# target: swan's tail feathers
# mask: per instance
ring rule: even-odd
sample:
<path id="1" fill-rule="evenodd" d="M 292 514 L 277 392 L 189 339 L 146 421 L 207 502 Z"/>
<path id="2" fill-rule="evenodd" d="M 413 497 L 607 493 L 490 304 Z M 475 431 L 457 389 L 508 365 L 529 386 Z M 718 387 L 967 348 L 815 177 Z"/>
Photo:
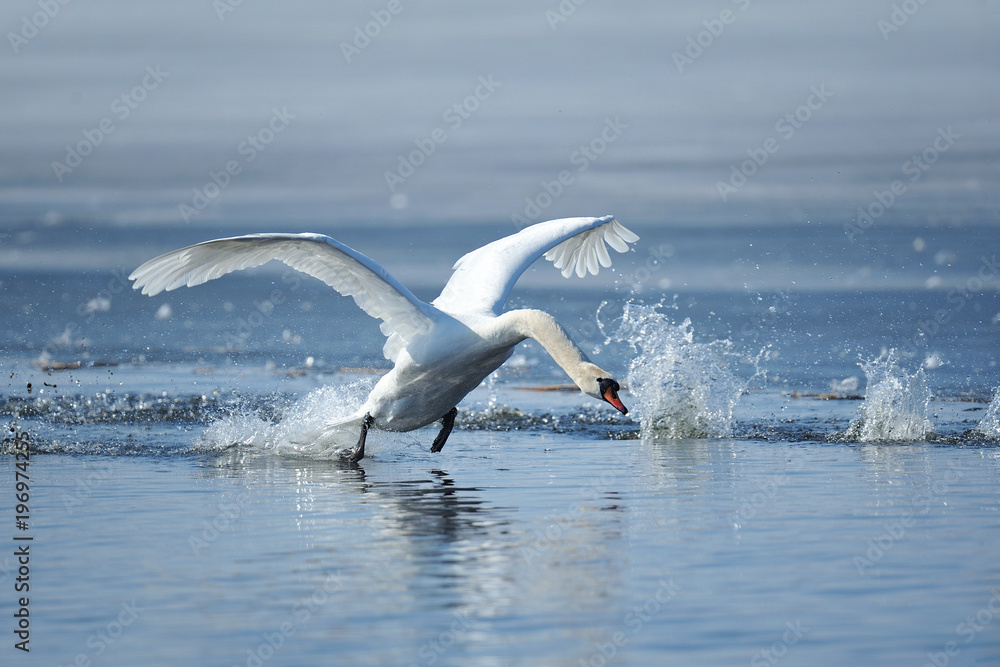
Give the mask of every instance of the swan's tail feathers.
<path id="1" fill-rule="evenodd" d="M 320 432 L 324 434 L 349 430 L 355 433 L 360 429 L 361 425 L 367 414 L 367 410 L 363 409 L 354 413 L 347 417 L 329 421 L 322 425 Z"/>
<path id="2" fill-rule="evenodd" d="M 323 458 L 343 458 L 349 455 L 356 443 L 366 411 L 360 411 L 344 417 L 313 425 L 296 431 L 289 439 L 288 443 L 292 451 L 302 454 L 317 456 Z"/>

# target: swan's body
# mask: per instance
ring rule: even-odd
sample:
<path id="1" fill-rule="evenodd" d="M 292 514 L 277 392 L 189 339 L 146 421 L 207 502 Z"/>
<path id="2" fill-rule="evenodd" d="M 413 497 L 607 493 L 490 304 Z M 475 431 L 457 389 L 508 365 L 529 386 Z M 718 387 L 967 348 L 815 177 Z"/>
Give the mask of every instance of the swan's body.
<path id="1" fill-rule="evenodd" d="M 539 223 L 467 254 L 455 264 L 454 273 L 439 297 L 429 304 L 418 299 L 374 261 L 329 237 L 315 234 L 260 234 L 213 240 L 171 252 L 144 263 L 132 273 L 133 287 L 150 296 L 185 285 L 194 286 L 239 269 L 257 266 L 275 259 L 322 280 L 342 294 L 353 297 L 364 311 L 382 321 L 381 329 L 388 337 L 382 352 L 395 366 L 376 384 L 362 408 L 350 417 L 331 426 L 360 422 L 362 432 L 352 460 L 363 458 L 365 437 L 369 426 L 396 431 L 409 431 L 442 419 L 444 425 L 431 450 L 439 452 L 452 428 L 458 403 L 510 357 L 516 345 L 529 337 L 539 342 L 584 393 L 608 402 L 624 414 L 628 412 L 617 396 L 619 387 L 609 374 L 590 362 L 550 314 L 536 310 L 503 311 L 504 302 L 517 279 L 533 262 L 543 255 L 568 277 L 575 271 L 580 277 L 611 265 L 605 242 L 621 253 L 639 238 L 610 216 L 599 218 L 569 218 Z"/>

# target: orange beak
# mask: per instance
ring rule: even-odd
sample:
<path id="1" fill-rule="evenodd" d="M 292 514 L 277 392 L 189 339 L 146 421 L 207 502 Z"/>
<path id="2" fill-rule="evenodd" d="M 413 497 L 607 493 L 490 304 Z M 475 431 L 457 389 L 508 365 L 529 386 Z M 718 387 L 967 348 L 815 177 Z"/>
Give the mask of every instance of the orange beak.
<path id="1" fill-rule="evenodd" d="M 623 414 L 628 415 L 628 410 L 620 400 L 613 386 L 609 386 L 604 392 L 602 396 L 605 401 L 606 401 Z"/>

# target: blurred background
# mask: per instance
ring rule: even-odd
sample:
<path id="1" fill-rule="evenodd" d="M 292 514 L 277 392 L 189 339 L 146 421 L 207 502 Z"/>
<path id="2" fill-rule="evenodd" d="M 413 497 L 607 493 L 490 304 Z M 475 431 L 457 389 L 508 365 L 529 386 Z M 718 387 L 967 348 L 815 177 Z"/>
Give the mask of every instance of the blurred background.
<path id="1" fill-rule="evenodd" d="M 556 217 L 612 213 L 632 225 L 848 225 L 898 178 L 907 187 L 876 224 L 1000 223 L 1000 125 L 1000 3 L 995 0 L 806 3 L 776 0 L 719 0 L 715 3 L 587 0 L 487 3 L 412 2 L 408 0 L 266 3 L 235 0 L 119 1 L 8 0 L 0 9 L 4 43 L 0 49 L 0 264 L 27 267 L 49 259 L 96 267 L 132 264 L 132 249 L 118 232 L 141 230 L 147 243 L 167 232 L 200 241 L 205 231 L 307 230 L 335 233 L 344 226 L 489 223 L 491 239 L 527 223 Z M 942 132 L 952 139 L 943 150 L 929 150 L 927 168 L 907 163 L 932 147 Z M 60 237 L 72 238 L 72 253 L 60 252 Z"/>
<path id="2" fill-rule="evenodd" d="M 787 332 L 837 329 L 805 354 L 787 355 L 786 377 L 806 361 L 832 358 L 819 382 L 856 373 L 856 357 L 889 348 L 948 346 L 952 358 L 970 347 L 959 316 L 991 347 L 1000 318 L 995 305 L 998 281 L 995 260 L 1000 222 L 1000 0 L 799 3 L 776 0 L 719 0 L 715 3 L 576 0 L 482 4 L 375 0 L 353 3 L 180 0 L 176 2 L 11 0 L 0 9 L 4 43 L 0 49 L 0 303 L 7 310 L 6 351 L 36 360 L 44 344 L 72 353 L 123 356 L 159 331 L 166 349 L 179 339 L 170 315 L 201 343 L 206 326 L 194 311 L 203 306 L 213 324 L 232 323 L 234 314 L 213 310 L 250 288 L 247 275 L 213 287 L 149 301 L 122 289 L 136 265 L 162 252 L 215 237 L 265 231 L 326 232 L 373 257 L 424 299 L 434 298 L 461 254 L 533 222 L 566 216 L 614 214 L 642 237 L 632 254 L 615 259 L 615 274 L 567 282 L 542 262 L 521 278 L 520 287 L 550 289 L 546 297 L 513 295 L 512 306 L 562 307 L 572 290 L 595 288 L 563 320 L 588 351 L 606 338 L 592 320 L 601 299 L 606 322 L 632 297 L 676 304 L 711 336 L 800 346 L 819 339 Z M 381 363 L 375 322 L 340 332 L 373 347 L 357 364 Z M 315 326 L 290 327 L 315 345 L 332 336 L 323 314 L 306 313 Z M 859 317 L 862 290 L 891 290 L 870 303 L 871 312 Z M 923 330 L 941 307 L 952 320 L 942 332 Z M 954 386 L 979 384 L 957 365 Z M 317 287 L 317 303 L 334 304 L 324 285 Z M 334 336 L 328 358 L 345 345 Z"/>
<path id="3" fill-rule="evenodd" d="M 600 664 L 627 629 L 627 664 L 758 664 L 793 651 L 784 664 L 922 664 L 961 637 L 962 662 L 999 665 L 996 627 L 969 639 L 954 624 L 991 606 L 997 582 L 1000 273 L 1000 0 L 669 0 L 507 0 L 503 2 L 256 0 L 4 0 L 0 7 L 0 417 L 31 434 L 43 491 L 32 498 L 46 555 L 33 614 L 35 660 L 65 665 L 93 655 L 93 636 L 131 599 L 149 612 L 100 658 L 107 664 L 246 664 L 298 602 L 327 589 L 330 603 L 296 631 L 274 664 Z M 507 305 L 551 311 L 594 361 L 629 385 L 624 418 L 575 392 L 523 391 L 567 383 L 565 373 L 531 341 L 466 402 L 443 459 L 427 451 L 432 432 L 376 435 L 362 471 L 272 453 L 343 407 L 359 405 L 385 361 L 377 322 L 319 282 L 270 265 L 150 299 L 128 289 L 130 271 L 161 252 L 216 237 L 267 231 L 326 233 L 373 257 L 423 299 L 434 299 L 461 254 L 539 220 L 614 214 L 641 239 L 613 268 L 587 280 L 565 280 L 544 261 L 524 274 Z M 627 616 L 672 576 L 683 589 L 639 635 Z M 446 655 L 424 651 L 462 612 L 472 627 Z M 800 621 L 813 632 L 792 648 L 785 629 Z M 218 528 L 203 554 L 191 546 L 204 527 Z M 643 416 L 680 427 L 639 434 Z M 345 587 L 320 588 L 343 571 Z"/>

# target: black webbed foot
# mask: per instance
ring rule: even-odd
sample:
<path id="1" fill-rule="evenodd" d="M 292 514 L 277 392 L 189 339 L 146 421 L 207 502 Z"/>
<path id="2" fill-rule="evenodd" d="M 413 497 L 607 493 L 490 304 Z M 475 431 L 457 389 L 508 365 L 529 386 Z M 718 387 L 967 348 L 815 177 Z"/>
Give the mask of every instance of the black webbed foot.
<path id="1" fill-rule="evenodd" d="M 361 431 L 358 442 L 348 459 L 350 463 L 355 464 L 365 457 L 365 446 L 367 434 L 370 427 L 374 422 L 374 418 L 370 414 L 366 414 L 362 422 Z"/>
<path id="2" fill-rule="evenodd" d="M 458 412 L 456 407 L 454 407 L 442 417 L 442 428 L 432 444 L 430 452 L 440 452 L 448 438 L 453 428 L 456 417 Z"/>

